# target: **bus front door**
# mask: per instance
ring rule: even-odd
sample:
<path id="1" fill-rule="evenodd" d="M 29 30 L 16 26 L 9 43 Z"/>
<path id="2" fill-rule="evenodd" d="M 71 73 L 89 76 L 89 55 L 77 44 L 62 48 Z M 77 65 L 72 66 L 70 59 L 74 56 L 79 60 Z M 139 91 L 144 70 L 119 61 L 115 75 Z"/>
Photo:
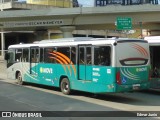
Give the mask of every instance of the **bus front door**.
<path id="1" fill-rule="evenodd" d="M 30 70 L 31 80 L 30 78 L 31 82 L 34 81 L 32 82 L 37 82 L 38 80 L 38 69 L 37 65 L 39 61 L 39 48 L 37 47 L 32 48 L 34 47 L 30 48 Z"/>
<path id="2" fill-rule="evenodd" d="M 79 78 L 77 79 L 82 80 L 91 81 L 92 79 L 92 56 L 91 52 L 92 54 L 91 49 L 92 49 L 91 46 L 79 46 L 78 49 L 79 54 L 77 55 L 79 55 L 78 58 L 78 76 Z"/>

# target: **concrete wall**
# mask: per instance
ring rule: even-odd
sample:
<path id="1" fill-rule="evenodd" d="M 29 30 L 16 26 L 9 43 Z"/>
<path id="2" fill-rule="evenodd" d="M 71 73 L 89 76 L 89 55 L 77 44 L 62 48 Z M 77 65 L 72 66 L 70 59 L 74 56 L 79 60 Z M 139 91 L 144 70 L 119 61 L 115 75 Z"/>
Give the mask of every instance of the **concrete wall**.
<path id="1" fill-rule="evenodd" d="M 73 5 L 71 0 L 37 0 L 39 1 L 35 0 L 27 0 L 27 4 L 31 4 L 44 5 L 49 5 L 59 7 L 72 7 Z"/>

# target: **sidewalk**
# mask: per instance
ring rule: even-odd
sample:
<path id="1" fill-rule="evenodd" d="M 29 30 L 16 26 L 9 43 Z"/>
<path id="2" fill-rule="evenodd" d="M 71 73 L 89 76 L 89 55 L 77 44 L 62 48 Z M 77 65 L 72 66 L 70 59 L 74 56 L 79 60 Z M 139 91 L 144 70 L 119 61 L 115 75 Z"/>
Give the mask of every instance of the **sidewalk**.
<path id="1" fill-rule="evenodd" d="M 0 81 L 1 81 L 13 84 L 17 81 L 13 80 L 7 78 L 7 74 L 6 61 L 2 60 L 0 60 Z"/>
<path id="2" fill-rule="evenodd" d="M 2 60 L 0 60 L 0 80 L 3 79 L 5 79 L 6 81 L 7 77 L 6 65 L 6 61 Z"/>

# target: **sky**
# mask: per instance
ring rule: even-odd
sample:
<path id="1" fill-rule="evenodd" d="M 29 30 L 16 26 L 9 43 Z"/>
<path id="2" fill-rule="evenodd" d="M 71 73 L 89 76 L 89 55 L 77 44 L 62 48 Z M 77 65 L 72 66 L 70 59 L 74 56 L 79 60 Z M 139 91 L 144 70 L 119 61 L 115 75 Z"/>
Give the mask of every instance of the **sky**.
<path id="1" fill-rule="evenodd" d="M 89 7 L 94 6 L 94 0 L 78 0 L 79 4 L 80 4 L 84 7 Z"/>

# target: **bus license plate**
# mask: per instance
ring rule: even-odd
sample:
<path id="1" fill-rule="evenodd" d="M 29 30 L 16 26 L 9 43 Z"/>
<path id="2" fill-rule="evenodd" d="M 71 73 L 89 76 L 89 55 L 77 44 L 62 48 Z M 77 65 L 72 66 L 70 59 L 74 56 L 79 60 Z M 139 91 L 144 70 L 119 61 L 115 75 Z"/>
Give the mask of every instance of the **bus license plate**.
<path id="1" fill-rule="evenodd" d="M 133 86 L 133 90 L 138 90 L 140 88 L 140 84 L 134 84 Z"/>

